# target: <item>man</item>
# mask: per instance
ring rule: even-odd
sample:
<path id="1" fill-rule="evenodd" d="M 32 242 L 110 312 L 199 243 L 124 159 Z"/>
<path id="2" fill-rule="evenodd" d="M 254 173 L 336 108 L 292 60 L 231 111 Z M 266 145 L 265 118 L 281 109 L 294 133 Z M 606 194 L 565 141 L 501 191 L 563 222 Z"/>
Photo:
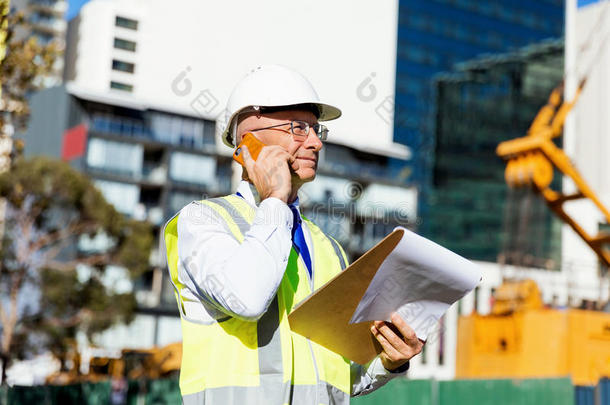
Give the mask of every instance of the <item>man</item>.
<path id="1" fill-rule="evenodd" d="M 349 397 L 367 393 L 381 386 L 394 377 L 404 375 L 408 367 L 408 360 L 421 351 L 422 345 L 411 328 L 395 313 L 391 320 L 403 336 L 397 335 L 385 322 L 375 322 L 371 329 L 384 351 L 367 366 L 360 366 L 291 331 L 287 316 L 292 308 L 346 267 L 346 256 L 339 244 L 299 213 L 298 189 L 315 178 L 319 154 L 328 130 L 318 122 L 337 118 L 342 114 L 339 109 L 320 102 L 311 84 L 300 74 L 282 66 L 265 66 L 255 69 L 236 86 L 228 102 L 229 120 L 223 135 L 224 143 L 234 149 L 245 133 L 252 133 L 265 144 L 255 161 L 246 148 L 242 148 L 245 166 L 236 194 L 189 204 L 163 227 L 168 263 L 182 319 L 183 351 L 180 385 L 184 404 L 349 404 Z"/>

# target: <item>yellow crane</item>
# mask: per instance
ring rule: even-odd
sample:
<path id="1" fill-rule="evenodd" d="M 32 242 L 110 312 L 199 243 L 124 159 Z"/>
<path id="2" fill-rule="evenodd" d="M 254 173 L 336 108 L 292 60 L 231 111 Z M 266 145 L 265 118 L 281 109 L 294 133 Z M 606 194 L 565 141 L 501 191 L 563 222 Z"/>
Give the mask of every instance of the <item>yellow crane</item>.
<path id="1" fill-rule="evenodd" d="M 530 127 L 526 136 L 503 142 L 499 144 L 496 151 L 499 156 L 507 161 L 505 176 L 506 181 L 510 187 L 530 186 L 543 197 L 551 210 L 574 230 L 596 254 L 599 259 L 606 267 L 610 267 L 610 250 L 604 245 L 610 243 L 610 234 L 602 232 L 593 235 L 587 232 L 577 219 L 567 213 L 564 209 L 564 202 L 580 199 L 589 199 L 605 216 L 606 222 L 610 224 L 610 211 L 604 205 L 596 194 L 584 179 L 563 150 L 556 145 L 553 139 L 561 135 L 567 115 L 572 109 L 581 93 L 586 81 L 582 80 L 579 84 L 575 95 L 571 101 L 563 101 L 563 83 L 553 90 L 546 105 L 540 109 Z M 551 184 L 555 169 L 559 170 L 565 176 L 571 179 L 576 187 L 576 192 L 568 194 L 552 189 Z"/>

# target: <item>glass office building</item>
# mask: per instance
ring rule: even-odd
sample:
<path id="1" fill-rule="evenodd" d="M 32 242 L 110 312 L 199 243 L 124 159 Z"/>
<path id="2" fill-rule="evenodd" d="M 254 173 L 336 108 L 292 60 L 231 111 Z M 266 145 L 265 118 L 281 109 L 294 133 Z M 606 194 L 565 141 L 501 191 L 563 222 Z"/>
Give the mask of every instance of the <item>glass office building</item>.
<path id="1" fill-rule="evenodd" d="M 435 80 L 436 100 L 434 160 L 432 166 L 432 185 L 426 198 L 428 214 L 419 229 L 422 233 L 441 244 L 471 259 L 502 262 L 533 267 L 558 269 L 560 260 L 561 222 L 555 218 L 540 196 L 531 189 L 509 189 L 504 180 L 505 163 L 495 153 L 497 145 L 503 141 L 524 136 L 537 112 L 545 104 L 552 89 L 561 83 L 563 75 L 563 41 L 557 40 L 529 46 L 514 52 L 476 59 L 461 64 L 451 73 L 440 75 Z M 553 189 L 561 189 L 561 177 L 555 173 Z M 561 146 L 561 137 L 556 142 Z"/>
<path id="2" fill-rule="evenodd" d="M 510 1 L 492 0 L 488 1 L 466 0 L 399 0 L 399 6 L 394 130 L 394 140 L 411 148 L 414 156 L 411 169 L 411 182 L 423 188 L 425 200 L 425 188 L 431 181 L 430 171 L 434 158 L 434 95 L 431 78 L 439 72 L 451 70 L 455 64 L 481 55 L 502 53 L 550 38 L 558 38 L 563 35 L 564 19 L 564 0 L 518 0 Z M 425 201 L 421 201 L 421 215 L 425 218 Z"/>
<path id="3" fill-rule="evenodd" d="M 486 226 L 484 221 L 473 229 L 457 229 L 465 224 L 449 222 L 451 229 L 451 239 L 434 225 L 439 222 L 438 198 L 444 191 L 434 189 L 439 186 L 438 165 L 453 158 L 454 151 L 450 147 L 437 152 L 437 90 L 434 79 L 439 73 L 450 71 L 459 63 L 486 55 L 498 55 L 549 39 L 562 37 L 564 28 L 564 0 L 517 0 L 513 1 L 439 0 L 420 1 L 414 0 L 400 0 L 399 5 L 395 102 L 394 131 L 394 141 L 408 146 L 413 151 L 413 157 L 407 170 L 410 174 L 409 183 L 419 188 L 418 215 L 422 224 L 418 230 L 426 236 L 442 243 L 449 239 L 455 240 L 463 232 L 477 234 L 476 238 L 485 239 L 487 232 L 477 233 Z M 462 240 L 463 245 L 450 244 L 459 252 L 476 259 L 495 260 L 499 252 L 496 241 L 492 247 L 470 248 L 468 244 L 480 242 Z M 492 145 L 497 139 L 485 141 L 485 133 L 472 135 L 487 143 L 490 159 L 496 159 Z M 532 107 L 530 116 L 524 117 L 519 128 L 526 128 L 525 123 L 533 118 L 536 109 Z M 466 178 L 465 170 L 473 169 L 473 179 L 478 169 L 469 165 L 460 169 L 461 177 Z M 473 194 L 465 194 L 463 198 L 467 206 L 473 205 Z M 494 187 L 505 187 L 500 179 Z M 481 192 L 485 192 L 487 186 L 481 184 Z M 541 92 L 541 101 L 548 95 Z M 524 135 L 513 131 L 514 136 Z M 496 224 L 489 229 L 497 229 Z"/>

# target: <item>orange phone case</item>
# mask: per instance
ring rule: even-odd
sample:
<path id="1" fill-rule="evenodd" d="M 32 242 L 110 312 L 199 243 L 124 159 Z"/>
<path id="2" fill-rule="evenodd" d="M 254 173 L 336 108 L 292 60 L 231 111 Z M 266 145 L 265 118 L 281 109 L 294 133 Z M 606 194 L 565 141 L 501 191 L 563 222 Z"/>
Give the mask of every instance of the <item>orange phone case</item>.
<path id="1" fill-rule="evenodd" d="M 243 156 L 242 151 L 242 146 L 246 145 L 252 159 L 256 160 L 261 150 L 265 145 L 265 144 L 255 137 L 252 133 L 248 132 L 242 138 L 242 142 L 238 146 L 235 151 L 233 155 L 233 159 L 239 163 L 240 165 L 244 166 Z"/>

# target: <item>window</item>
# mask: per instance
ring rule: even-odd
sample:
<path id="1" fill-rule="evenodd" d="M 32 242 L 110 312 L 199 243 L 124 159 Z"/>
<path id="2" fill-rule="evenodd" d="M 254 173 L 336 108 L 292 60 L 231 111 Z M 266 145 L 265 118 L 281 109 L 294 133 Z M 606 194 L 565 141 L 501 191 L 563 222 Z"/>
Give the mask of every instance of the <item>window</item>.
<path id="1" fill-rule="evenodd" d="M 114 59 L 112 62 L 112 69 L 115 70 L 129 73 L 133 73 L 135 68 L 135 64 L 133 63 L 118 60 Z"/>
<path id="2" fill-rule="evenodd" d="M 114 48 L 119 49 L 135 52 L 136 50 L 136 42 L 124 39 L 118 38 L 114 38 Z"/>
<path id="3" fill-rule="evenodd" d="M 132 215 L 134 212 L 138 203 L 140 191 L 138 186 L 130 184 L 101 180 L 96 180 L 95 183 L 96 187 L 101 191 L 107 201 L 115 206 L 116 210 L 124 214 Z"/>
<path id="4" fill-rule="evenodd" d="M 89 143 L 87 153 L 87 164 L 89 167 L 114 173 L 128 175 L 132 177 L 139 177 L 142 172 L 143 149 L 141 145 L 129 143 L 109 141 L 97 138 L 92 138 Z"/>
<path id="5" fill-rule="evenodd" d="M 117 134 L 132 137 L 150 137 L 150 134 L 143 121 L 134 119 L 130 119 L 118 116 L 106 114 L 94 114 L 92 118 L 91 130 L 103 133 Z"/>
<path id="6" fill-rule="evenodd" d="M 138 21 L 124 17 L 116 16 L 115 22 L 115 26 L 120 27 L 121 27 L 133 30 L 137 30 L 138 28 Z"/>
<path id="7" fill-rule="evenodd" d="M 170 167 L 170 177 L 175 180 L 185 182 L 205 185 L 209 187 L 215 186 L 216 182 L 216 160 L 211 157 L 204 156 L 180 152 L 175 152 L 171 154 Z"/>
<path id="8" fill-rule="evenodd" d="M 129 84 L 122 83 L 114 81 L 111 81 L 110 84 L 110 88 L 125 91 L 132 92 L 133 90 L 133 86 Z"/>
<path id="9" fill-rule="evenodd" d="M 150 124 L 152 130 L 153 138 L 161 142 L 190 147 L 200 148 L 207 144 L 213 145 L 215 141 L 214 134 L 214 122 L 156 112 L 151 115 Z"/>

